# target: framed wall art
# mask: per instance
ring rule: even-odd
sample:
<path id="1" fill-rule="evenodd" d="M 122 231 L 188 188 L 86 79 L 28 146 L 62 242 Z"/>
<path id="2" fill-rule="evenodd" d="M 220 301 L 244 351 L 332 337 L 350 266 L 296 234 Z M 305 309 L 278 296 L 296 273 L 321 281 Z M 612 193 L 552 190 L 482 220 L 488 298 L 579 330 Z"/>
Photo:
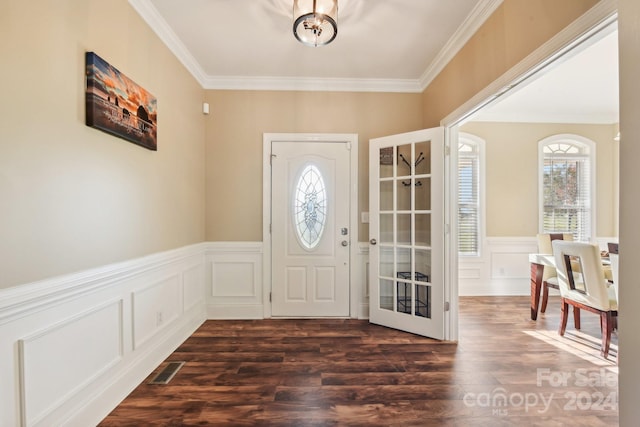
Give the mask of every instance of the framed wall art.
<path id="1" fill-rule="evenodd" d="M 86 52 L 85 58 L 86 66 L 86 125 L 93 127 L 151 150 L 157 151 L 157 102 L 156 98 L 93 52 Z"/>

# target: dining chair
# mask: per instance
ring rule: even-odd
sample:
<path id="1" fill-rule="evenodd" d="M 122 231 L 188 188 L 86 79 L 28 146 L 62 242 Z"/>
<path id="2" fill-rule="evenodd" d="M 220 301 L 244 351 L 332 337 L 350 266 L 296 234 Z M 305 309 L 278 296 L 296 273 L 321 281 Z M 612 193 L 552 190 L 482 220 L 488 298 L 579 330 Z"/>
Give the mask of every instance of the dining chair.
<path id="1" fill-rule="evenodd" d="M 600 250 L 597 244 L 556 240 L 552 243 L 561 297 L 561 319 L 559 329 L 559 335 L 563 336 L 566 329 L 568 314 L 568 306 L 595 313 L 600 316 L 602 335 L 601 354 L 604 358 L 608 357 L 612 332 L 617 315 L 617 301 L 614 291 L 608 284 L 601 266 Z M 579 266 L 580 271 L 576 271 L 575 266 Z"/>
<path id="2" fill-rule="evenodd" d="M 540 308 L 540 313 L 545 313 L 547 307 L 549 292 L 549 288 L 559 290 L 559 288 L 556 269 L 552 267 L 545 267 L 543 272 L 542 285 L 542 298 Z M 569 233 L 543 233 L 537 234 L 538 248 L 538 253 L 545 254 L 553 254 L 552 242 L 555 240 L 573 241 L 573 235 Z M 580 329 L 579 315 L 579 311 L 578 314 L 574 314 L 575 328 Z"/>

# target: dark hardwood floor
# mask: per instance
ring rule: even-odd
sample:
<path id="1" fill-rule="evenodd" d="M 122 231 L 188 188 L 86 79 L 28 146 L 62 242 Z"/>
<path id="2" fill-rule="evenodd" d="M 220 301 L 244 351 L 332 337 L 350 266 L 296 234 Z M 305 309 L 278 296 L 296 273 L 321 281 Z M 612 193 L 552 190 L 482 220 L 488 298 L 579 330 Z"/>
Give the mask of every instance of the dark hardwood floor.
<path id="1" fill-rule="evenodd" d="M 575 331 L 571 319 L 564 338 L 557 334 L 560 310 L 558 298 L 550 298 L 546 314 L 540 315 L 537 322 L 530 321 L 529 297 L 461 297 L 460 302 L 460 339 L 458 343 L 440 342 L 355 320 L 299 320 L 207 321 L 117 407 L 100 426 L 201 426 L 205 425 L 274 426 L 618 426 L 617 337 L 615 332 L 608 361 L 599 356 L 600 337 L 599 316 L 582 313 L 582 331 Z M 147 384 L 170 361 L 187 362 L 167 385 Z"/>

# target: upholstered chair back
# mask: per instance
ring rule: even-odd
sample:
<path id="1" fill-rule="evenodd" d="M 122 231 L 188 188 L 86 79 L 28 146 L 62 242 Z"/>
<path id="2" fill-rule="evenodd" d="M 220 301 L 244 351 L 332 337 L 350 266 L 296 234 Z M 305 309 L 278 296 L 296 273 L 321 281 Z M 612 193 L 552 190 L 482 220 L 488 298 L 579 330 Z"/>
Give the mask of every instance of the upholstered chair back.
<path id="1" fill-rule="evenodd" d="M 562 297 L 604 311 L 617 310 L 615 295 L 610 295 L 604 274 L 598 245 L 594 244 L 559 240 L 555 240 L 552 244 L 555 261 L 560 292 Z M 574 265 L 579 265 L 579 272 L 575 271 Z"/>
<path id="2" fill-rule="evenodd" d="M 545 233 L 543 234 L 537 234 L 538 248 L 538 253 L 543 254 L 553 254 L 552 241 L 557 240 L 573 241 L 573 235 L 569 233 Z M 552 267 L 545 267 L 543 274 L 543 281 L 547 281 L 550 277 L 554 277 L 557 275 L 556 270 Z"/>

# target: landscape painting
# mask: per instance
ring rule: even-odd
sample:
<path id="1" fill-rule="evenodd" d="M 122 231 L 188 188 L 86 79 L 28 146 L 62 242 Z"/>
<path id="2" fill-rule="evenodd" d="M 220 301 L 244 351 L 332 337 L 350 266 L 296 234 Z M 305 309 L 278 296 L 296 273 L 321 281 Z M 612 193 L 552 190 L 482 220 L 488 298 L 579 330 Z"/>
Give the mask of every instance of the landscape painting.
<path id="1" fill-rule="evenodd" d="M 154 151 L 157 150 L 157 100 L 149 93 L 93 52 L 86 52 L 86 125 L 96 128 Z"/>

